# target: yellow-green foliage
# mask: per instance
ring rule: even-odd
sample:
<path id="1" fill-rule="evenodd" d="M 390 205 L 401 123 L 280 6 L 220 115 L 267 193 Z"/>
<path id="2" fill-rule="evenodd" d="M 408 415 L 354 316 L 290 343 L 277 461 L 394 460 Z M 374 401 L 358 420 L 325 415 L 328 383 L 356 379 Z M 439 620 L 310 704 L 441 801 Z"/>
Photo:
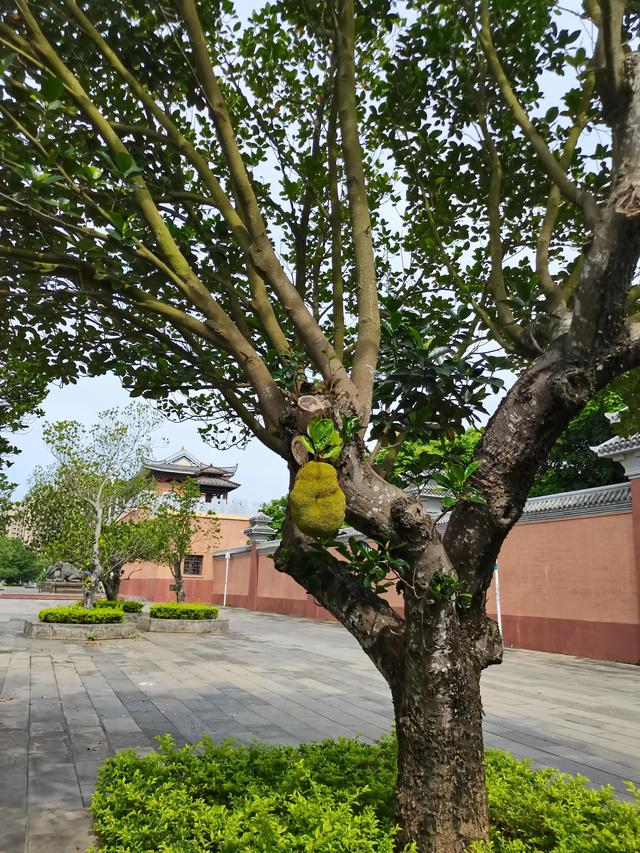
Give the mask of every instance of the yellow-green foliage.
<path id="1" fill-rule="evenodd" d="M 324 538 L 335 535 L 343 524 L 345 519 L 346 499 L 338 484 L 336 469 L 328 463 L 311 461 L 300 468 L 289 498 L 293 520 L 300 531 L 310 536 Z"/>

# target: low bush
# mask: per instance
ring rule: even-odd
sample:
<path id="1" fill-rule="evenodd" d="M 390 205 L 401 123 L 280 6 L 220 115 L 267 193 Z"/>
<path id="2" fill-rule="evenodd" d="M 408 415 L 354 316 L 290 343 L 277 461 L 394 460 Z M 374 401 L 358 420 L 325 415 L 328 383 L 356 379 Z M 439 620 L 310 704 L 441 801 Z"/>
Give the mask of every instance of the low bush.
<path id="1" fill-rule="evenodd" d="M 39 612 L 39 618 L 41 622 L 83 624 L 114 623 L 122 622 L 124 618 L 122 608 L 97 608 L 87 609 L 77 605 L 70 605 L 44 609 Z"/>
<path id="2" fill-rule="evenodd" d="M 102 599 L 99 600 L 95 601 L 95 607 L 100 608 L 120 608 L 127 613 L 137 613 L 141 611 L 145 603 L 139 601 L 124 599 L 120 599 L 113 601 Z"/>
<path id="3" fill-rule="evenodd" d="M 196 747 L 176 748 L 170 736 L 163 736 L 158 752 L 139 758 L 131 749 L 109 759 L 100 771 L 91 808 L 103 853 L 162 850 L 184 853 L 216 852 L 295 853 L 391 853 L 394 849 L 393 789 L 396 775 L 395 739 L 385 738 L 377 746 L 344 739 L 294 747 L 234 746 L 230 742 L 217 746 L 206 738 Z M 492 826 L 490 842 L 473 845 L 473 853 L 638 853 L 640 849 L 640 806 L 616 800 L 611 789 L 588 790 L 582 777 L 569 777 L 554 771 L 537 771 L 508 754 L 487 752 L 486 768 Z"/>
<path id="4" fill-rule="evenodd" d="M 218 608 L 212 605 L 203 604 L 171 603 L 151 605 L 150 612 L 151 618 L 164 619 L 212 620 L 217 618 L 219 613 Z"/>

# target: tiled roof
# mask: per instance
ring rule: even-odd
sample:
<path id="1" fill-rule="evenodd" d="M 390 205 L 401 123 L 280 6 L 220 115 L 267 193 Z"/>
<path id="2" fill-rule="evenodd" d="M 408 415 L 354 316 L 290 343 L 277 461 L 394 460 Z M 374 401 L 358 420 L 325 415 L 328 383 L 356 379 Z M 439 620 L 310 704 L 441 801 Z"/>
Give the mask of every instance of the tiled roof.
<path id="1" fill-rule="evenodd" d="M 441 498 L 451 493 L 446 489 L 433 483 L 428 483 L 420 487 L 412 485 L 407 487 L 404 491 L 412 497 L 417 497 L 419 496 L 425 498 L 436 497 Z"/>
<path id="2" fill-rule="evenodd" d="M 621 453 L 625 453 L 640 450 L 640 433 L 637 433 L 627 438 L 616 436 L 598 446 L 591 448 L 599 457 L 606 458 L 611 458 Z"/>
<path id="3" fill-rule="evenodd" d="M 145 468 L 161 473 L 176 473 L 186 475 L 210 475 L 216 477 L 229 477 L 235 474 L 238 466 L 226 467 L 203 463 L 191 453 L 183 448 L 165 459 L 155 460 L 148 458 L 143 458 L 143 464 Z"/>
<path id="4" fill-rule="evenodd" d="M 630 482 L 624 483 L 529 498 L 526 503 L 522 514 L 517 524 L 582 516 L 602 515 L 632 511 Z M 438 521 L 438 529 L 442 532 L 446 527 L 450 513 L 448 513 Z"/>
<path id="5" fill-rule="evenodd" d="M 630 483 L 623 483 L 531 498 L 527 500 L 520 522 L 584 515 L 597 515 L 628 511 L 631 507 Z"/>
<path id="6" fill-rule="evenodd" d="M 196 478 L 199 486 L 214 486 L 231 489 L 237 488 L 241 485 L 227 478 L 221 477 L 200 476 Z"/>
<path id="7" fill-rule="evenodd" d="M 271 518 L 264 513 L 260 512 L 250 518 L 250 527 L 243 532 L 255 541 L 272 541 L 276 533 L 275 529 L 270 526 Z"/>

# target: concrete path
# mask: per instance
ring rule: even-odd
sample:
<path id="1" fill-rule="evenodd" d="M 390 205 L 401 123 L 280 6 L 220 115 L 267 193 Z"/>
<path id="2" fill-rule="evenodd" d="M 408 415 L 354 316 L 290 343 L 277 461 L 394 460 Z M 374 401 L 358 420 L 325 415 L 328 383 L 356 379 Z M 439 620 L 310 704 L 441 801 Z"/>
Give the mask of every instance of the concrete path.
<path id="1" fill-rule="evenodd" d="M 374 739 L 391 727 L 392 709 L 386 684 L 349 635 L 339 625 L 230 610 L 231 633 L 212 636 L 145 634 L 138 639 L 88 643 L 29 640 L 21 636 L 22 618 L 36 615 L 46 602 L 0 599 L 0 853 L 72 853 L 91 844 L 87 811 L 98 767 L 109 754 L 129 746 L 146 752 L 154 747 L 153 737 L 170 731 L 178 743 L 195 742 L 207 733 L 217 740 L 235 738 L 241 742 L 294 743 L 344 735 Z M 640 782 L 640 668 L 523 651 L 507 651 L 503 666 L 491 668 L 483 678 L 486 744 L 534 759 L 534 764 L 586 775 L 596 784 L 612 784 L 623 797 L 625 778 Z"/>

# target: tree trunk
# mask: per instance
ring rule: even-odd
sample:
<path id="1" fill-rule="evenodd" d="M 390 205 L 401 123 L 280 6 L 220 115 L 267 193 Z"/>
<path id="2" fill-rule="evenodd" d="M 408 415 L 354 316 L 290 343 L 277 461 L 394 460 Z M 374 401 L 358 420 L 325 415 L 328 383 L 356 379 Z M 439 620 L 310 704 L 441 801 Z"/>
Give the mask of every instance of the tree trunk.
<path id="1" fill-rule="evenodd" d="M 185 592 L 183 582 L 183 578 L 181 570 L 181 563 L 179 560 L 174 564 L 173 573 L 175 584 L 176 599 L 177 603 L 185 603 Z"/>
<path id="2" fill-rule="evenodd" d="M 103 513 L 101 501 L 102 486 L 95 503 L 95 507 L 96 515 L 93 540 L 90 561 L 90 574 L 85 580 L 84 584 L 83 599 L 83 606 L 89 609 L 93 608 L 101 583 L 101 578 L 104 572 L 100 557 L 100 537 L 102 532 L 103 518 Z"/>
<path id="3" fill-rule="evenodd" d="M 117 569 L 106 573 L 106 574 L 102 581 L 105 591 L 106 596 L 109 601 L 115 601 L 118 599 L 121 577 L 121 573 L 119 569 Z"/>
<path id="4" fill-rule="evenodd" d="M 477 656 L 464 638 L 466 634 L 454 602 L 429 604 L 415 599 L 410 590 L 405 595 L 405 611 L 408 630 L 404 669 L 398 682 L 392 687 L 398 745 L 398 776 L 396 790 L 396 815 L 400 827 L 399 846 L 415 841 L 418 853 L 463 853 L 473 841 L 488 838 L 488 815 L 484 773 L 480 684 L 480 668 Z"/>
<path id="5" fill-rule="evenodd" d="M 484 778 L 480 676 L 482 668 L 501 661 L 501 641 L 496 624 L 486 618 L 484 587 L 474 591 L 469 610 L 461 606 L 469 600 L 457 597 L 472 590 L 468 581 L 460 579 L 445 550 L 433 522 L 421 502 L 382 480 L 363 460 L 357 446 L 343 452 L 338 465 L 341 486 L 347 497 L 347 519 L 357 529 L 378 541 L 402 543 L 399 552 L 407 563 L 400 580 L 404 601 L 404 620 L 364 583 L 356 563 L 350 565 L 311 545 L 295 528 L 288 513 L 283 529 L 283 546 L 275 556 L 276 567 L 290 575 L 332 613 L 357 640 L 389 684 L 393 700 L 398 743 L 398 776 L 396 790 L 396 817 L 401 829 L 397 847 L 414 842 L 418 853 L 464 853 L 472 842 L 488 838 L 488 812 Z M 447 577 L 450 592 L 434 593 L 433 576 Z"/>
<path id="6" fill-rule="evenodd" d="M 99 572 L 93 571 L 86 579 L 84 583 L 83 596 L 83 607 L 90 609 L 94 607 L 95 600 L 99 592 L 101 581 Z"/>

